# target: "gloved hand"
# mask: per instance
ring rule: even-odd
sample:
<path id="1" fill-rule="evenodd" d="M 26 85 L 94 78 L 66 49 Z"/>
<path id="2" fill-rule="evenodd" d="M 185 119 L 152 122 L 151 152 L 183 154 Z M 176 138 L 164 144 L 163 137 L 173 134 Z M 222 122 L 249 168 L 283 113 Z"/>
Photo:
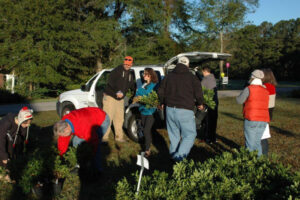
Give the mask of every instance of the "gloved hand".
<path id="1" fill-rule="evenodd" d="M 141 96 L 135 96 L 133 99 L 133 103 L 132 101 L 133 104 L 139 102 L 139 101 L 141 98 Z"/>

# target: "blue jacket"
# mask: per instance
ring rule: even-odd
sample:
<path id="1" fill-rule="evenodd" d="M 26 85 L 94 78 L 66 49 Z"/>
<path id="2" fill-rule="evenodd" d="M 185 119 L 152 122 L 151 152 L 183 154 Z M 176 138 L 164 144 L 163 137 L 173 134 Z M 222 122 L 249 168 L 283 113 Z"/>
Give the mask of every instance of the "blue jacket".
<path id="1" fill-rule="evenodd" d="M 143 87 L 138 88 L 137 93 L 136 91 L 136 96 L 142 96 L 147 95 L 153 91 L 153 90 L 156 85 L 156 83 L 152 83 L 152 81 L 150 84 L 146 85 L 146 83 L 141 86 Z M 141 105 L 139 108 L 139 112 L 140 111 L 142 115 L 152 115 L 156 110 L 156 108 L 146 108 L 145 105 Z"/>

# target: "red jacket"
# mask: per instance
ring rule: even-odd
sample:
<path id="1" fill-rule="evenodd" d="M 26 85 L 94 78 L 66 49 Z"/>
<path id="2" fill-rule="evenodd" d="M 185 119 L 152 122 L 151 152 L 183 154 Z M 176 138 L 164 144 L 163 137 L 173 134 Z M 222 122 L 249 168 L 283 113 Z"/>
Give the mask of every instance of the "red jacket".
<path id="1" fill-rule="evenodd" d="M 75 135 L 80 138 L 90 143 L 94 146 L 97 146 L 99 141 L 98 140 L 98 136 L 96 132 L 96 131 L 101 125 L 105 119 L 106 113 L 100 109 L 95 107 L 87 107 L 89 108 L 84 108 L 76 110 L 73 111 L 68 114 L 63 116 L 62 120 L 65 120 L 71 122 L 73 126 L 72 129 L 72 133 L 70 136 L 65 137 L 59 136 L 58 141 L 58 149 L 60 153 L 60 155 L 62 155 L 67 151 L 71 137 L 73 135 Z"/>
<path id="2" fill-rule="evenodd" d="M 269 114 L 268 106 L 269 102 L 269 92 L 263 87 L 259 85 L 250 85 L 249 87 L 248 85 L 249 91 L 249 95 L 244 105 L 244 111 L 243 109 L 244 118 L 250 121 L 259 121 L 268 122 L 270 121 Z"/>

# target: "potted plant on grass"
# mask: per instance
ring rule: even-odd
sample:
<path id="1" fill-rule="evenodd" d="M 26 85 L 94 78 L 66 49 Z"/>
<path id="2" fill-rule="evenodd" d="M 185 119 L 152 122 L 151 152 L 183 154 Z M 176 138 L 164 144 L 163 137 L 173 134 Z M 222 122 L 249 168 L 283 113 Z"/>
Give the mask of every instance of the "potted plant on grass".
<path id="1" fill-rule="evenodd" d="M 59 155 L 58 154 L 55 158 L 54 163 L 53 173 L 54 179 L 50 182 L 52 183 L 53 191 L 54 195 L 56 195 L 60 194 L 63 186 L 63 182 L 65 181 L 65 177 L 66 179 L 70 174 L 70 168 L 64 163 Z"/>
<path id="2" fill-rule="evenodd" d="M 210 89 L 205 88 L 207 87 L 202 86 L 202 89 L 204 101 L 204 109 L 202 110 L 197 110 L 195 114 L 196 118 L 196 122 L 197 124 L 201 124 L 202 120 L 204 119 L 207 114 L 208 107 L 212 109 L 215 109 L 216 104 L 214 100 L 213 101 L 214 95 L 215 95 L 214 90 Z"/>

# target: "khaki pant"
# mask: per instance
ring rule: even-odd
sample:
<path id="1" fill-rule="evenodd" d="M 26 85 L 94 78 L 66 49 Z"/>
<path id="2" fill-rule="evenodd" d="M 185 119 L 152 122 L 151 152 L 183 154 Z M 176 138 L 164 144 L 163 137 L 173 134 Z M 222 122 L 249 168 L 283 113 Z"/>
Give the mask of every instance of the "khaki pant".
<path id="1" fill-rule="evenodd" d="M 106 140 L 107 141 L 109 137 L 109 134 L 111 130 L 111 123 L 113 122 L 115 133 L 115 139 L 118 140 L 123 140 L 124 138 L 123 128 L 124 118 L 124 99 L 120 100 L 117 100 L 112 97 L 108 95 L 104 95 L 103 100 L 103 110 L 107 113 L 110 118 L 110 124 L 102 140 L 104 141 Z"/>

